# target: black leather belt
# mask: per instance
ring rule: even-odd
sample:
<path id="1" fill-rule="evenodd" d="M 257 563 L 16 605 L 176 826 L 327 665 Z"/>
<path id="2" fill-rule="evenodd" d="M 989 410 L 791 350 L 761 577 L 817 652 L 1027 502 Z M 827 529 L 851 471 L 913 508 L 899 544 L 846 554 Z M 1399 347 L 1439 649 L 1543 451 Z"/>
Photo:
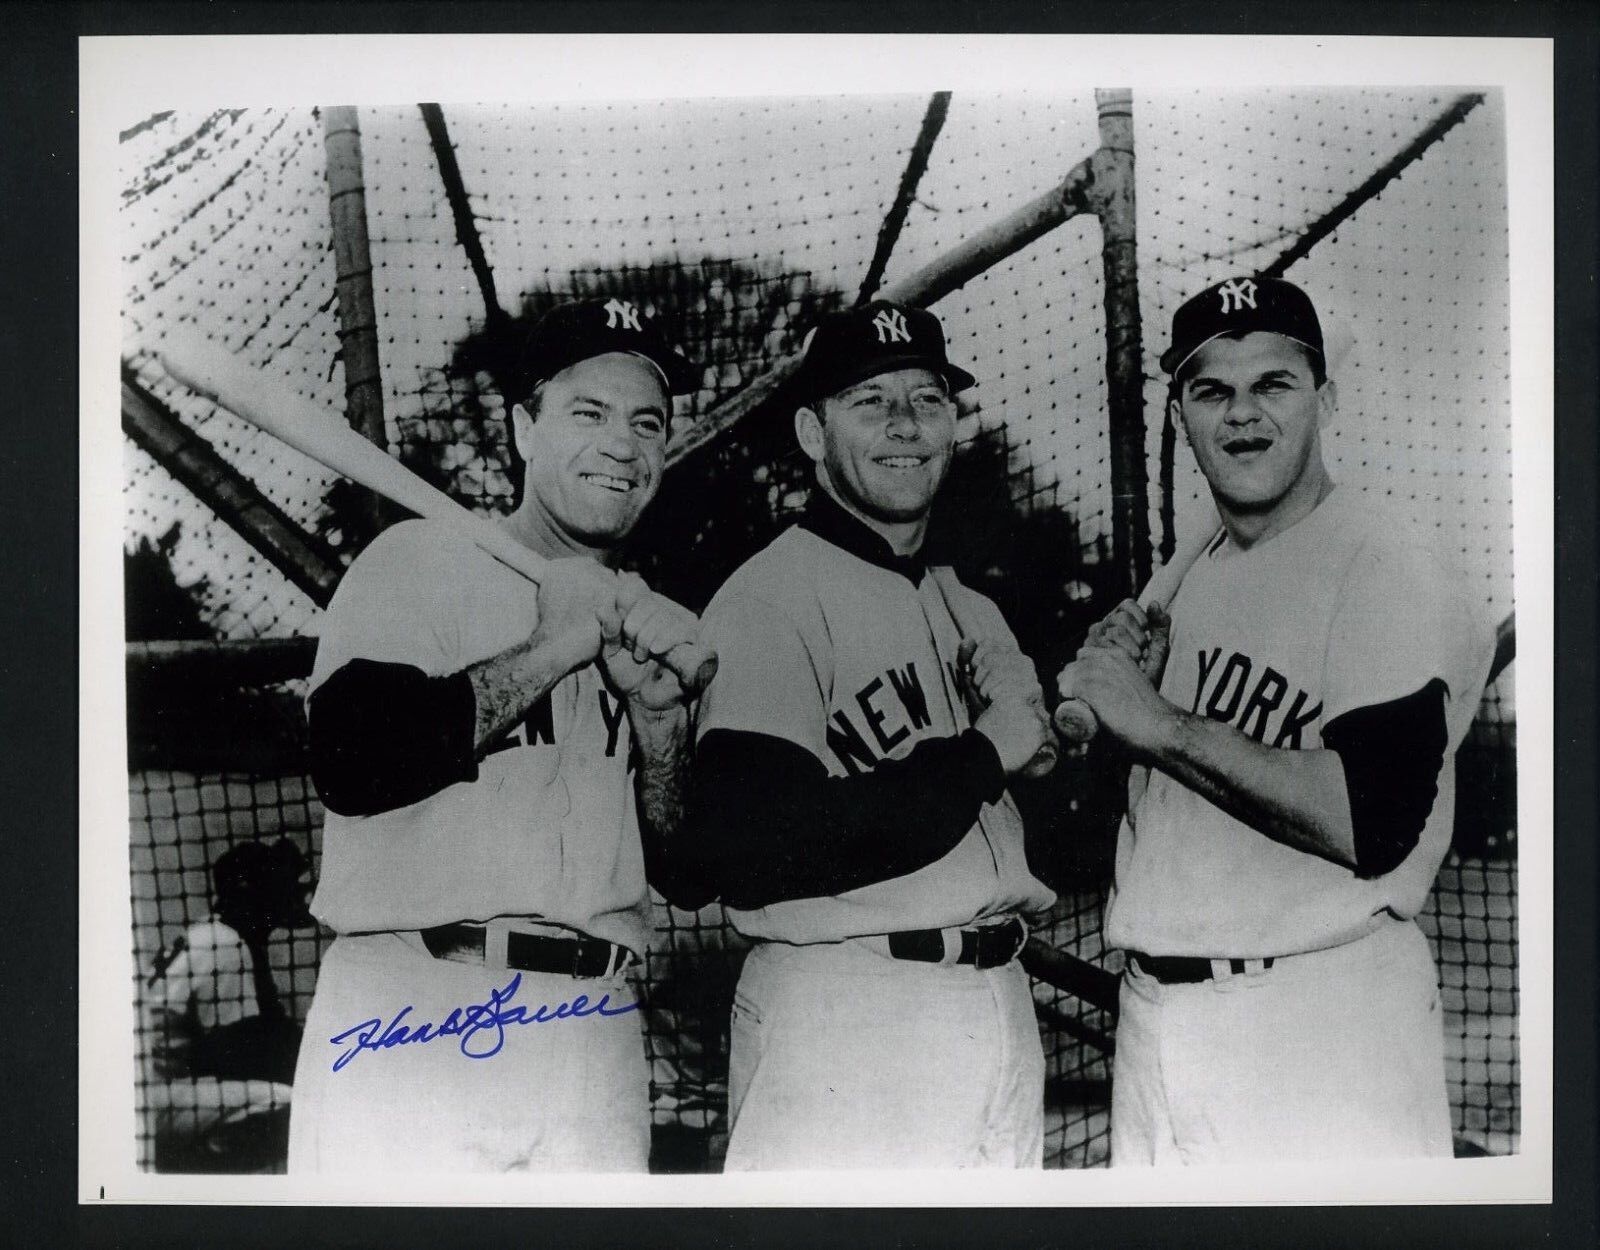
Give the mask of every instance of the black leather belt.
<path id="1" fill-rule="evenodd" d="M 565 975 L 577 978 L 607 977 L 635 960 L 631 949 L 604 940 L 581 936 L 567 939 L 510 930 L 506 934 L 505 967 L 509 969 Z M 427 949 L 435 958 L 480 964 L 487 962 L 488 927 L 467 921 L 421 930 L 420 935 Z"/>
<path id="2" fill-rule="evenodd" d="M 1212 979 L 1216 973 L 1212 960 L 1199 957 L 1160 957 L 1131 952 L 1129 958 L 1144 974 L 1163 984 L 1197 983 Z M 1261 971 L 1271 968 L 1276 961 L 1272 956 L 1260 960 L 1226 959 L 1231 974 L 1242 975 L 1251 970 L 1250 965 L 1258 965 Z"/>
<path id="3" fill-rule="evenodd" d="M 1027 928 L 1020 920 L 1013 918 L 1001 924 L 959 930 L 959 951 L 953 960 L 948 960 L 943 930 L 936 929 L 896 932 L 888 935 L 889 952 L 897 959 L 937 963 L 951 962 L 985 969 L 1003 966 L 1011 962 L 1021 950 L 1027 938 Z"/>

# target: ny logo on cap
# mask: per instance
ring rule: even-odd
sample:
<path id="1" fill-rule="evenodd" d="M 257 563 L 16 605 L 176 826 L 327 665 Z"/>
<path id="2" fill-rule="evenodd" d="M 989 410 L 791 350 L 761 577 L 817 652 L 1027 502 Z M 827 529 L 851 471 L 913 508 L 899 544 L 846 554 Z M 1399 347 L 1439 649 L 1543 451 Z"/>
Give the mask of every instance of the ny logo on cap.
<path id="1" fill-rule="evenodd" d="M 1221 299 L 1221 311 L 1223 315 L 1242 309 L 1246 304 L 1254 310 L 1257 306 L 1256 297 L 1257 285 L 1253 279 L 1232 279 L 1220 285 L 1218 289 Z"/>
<path id="2" fill-rule="evenodd" d="M 607 316 L 607 328 L 624 328 L 642 332 L 638 309 L 630 302 L 613 298 L 604 305 L 604 310 Z"/>
<path id="3" fill-rule="evenodd" d="M 911 342 L 911 337 L 904 314 L 898 310 L 885 308 L 876 314 L 872 323 L 877 331 L 880 343 L 899 342 Z"/>

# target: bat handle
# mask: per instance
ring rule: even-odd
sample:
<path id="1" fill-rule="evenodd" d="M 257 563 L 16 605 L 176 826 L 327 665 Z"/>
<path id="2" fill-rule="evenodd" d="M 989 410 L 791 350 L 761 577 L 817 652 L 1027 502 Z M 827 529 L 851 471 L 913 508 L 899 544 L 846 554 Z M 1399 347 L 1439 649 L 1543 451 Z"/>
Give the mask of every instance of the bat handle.
<path id="1" fill-rule="evenodd" d="M 710 648 L 700 643 L 683 643 L 671 649 L 665 656 L 659 657 L 659 661 L 677 676 L 687 696 L 694 697 L 702 693 L 710 684 L 718 669 L 718 658 Z"/>
<path id="2" fill-rule="evenodd" d="M 717 657 L 701 648 L 697 648 L 698 662 L 685 663 L 685 668 L 693 668 L 693 672 L 677 674 L 685 685 L 685 692 L 692 696 L 697 696 L 709 686 L 718 669 Z"/>
<path id="3" fill-rule="evenodd" d="M 1046 722 L 1045 740 L 1033 757 L 1025 773 L 1029 775 L 1041 775 L 1051 769 L 1059 760 L 1060 748 L 1049 728 L 1049 718 L 1045 716 Z M 1044 711 L 1041 697 L 1036 704 L 1042 716 Z"/>
<path id="4" fill-rule="evenodd" d="M 1031 776 L 1035 770 L 1042 773 L 1053 767 L 1058 760 L 1060 752 L 1057 744 L 1053 741 L 1047 739 L 1030 762 L 1028 771 Z"/>
<path id="5" fill-rule="evenodd" d="M 1175 597 L 1184 578 L 1203 552 L 1218 538 L 1222 525 L 1214 509 L 1206 522 L 1196 528 L 1194 534 L 1150 580 L 1138 598 L 1139 605 L 1147 610 L 1157 606 L 1166 610 Z M 1053 715 L 1053 723 L 1062 740 L 1073 745 L 1081 745 L 1093 739 L 1100 727 L 1092 708 L 1082 700 L 1069 698 L 1060 701 Z"/>
<path id="6" fill-rule="evenodd" d="M 1078 699 L 1064 699 L 1057 705 L 1053 717 L 1054 728 L 1064 741 L 1074 745 L 1081 745 L 1091 740 L 1099 730 L 1098 722 L 1092 709 L 1086 702 Z"/>

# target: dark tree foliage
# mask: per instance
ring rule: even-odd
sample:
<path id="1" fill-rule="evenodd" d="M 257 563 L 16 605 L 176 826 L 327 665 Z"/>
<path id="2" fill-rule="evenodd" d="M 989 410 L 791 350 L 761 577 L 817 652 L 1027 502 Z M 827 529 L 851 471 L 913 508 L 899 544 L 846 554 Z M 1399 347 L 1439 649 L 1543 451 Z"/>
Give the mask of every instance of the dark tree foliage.
<path id="1" fill-rule="evenodd" d="M 129 663 L 126 674 L 129 768 L 211 768 L 238 771 L 283 769 L 299 757 L 304 720 L 295 694 L 280 688 L 249 688 L 196 678 L 179 662 L 160 667 Z M 214 590 L 204 575 L 188 585 L 180 584 L 171 561 L 181 535 L 181 523 L 176 522 L 155 540 L 144 537 L 124 553 L 125 636 L 128 642 L 186 641 L 203 643 L 218 639 L 207 609 Z"/>
<path id="2" fill-rule="evenodd" d="M 172 555 L 181 536 L 181 522 L 176 521 L 157 538 L 141 537 L 132 549 L 124 550 L 124 587 L 125 637 L 130 641 L 173 639 L 189 640 L 215 638 L 204 611 L 211 594 L 210 580 L 203 576 L 186 586 L 180 584 L 172 565 Z"/>

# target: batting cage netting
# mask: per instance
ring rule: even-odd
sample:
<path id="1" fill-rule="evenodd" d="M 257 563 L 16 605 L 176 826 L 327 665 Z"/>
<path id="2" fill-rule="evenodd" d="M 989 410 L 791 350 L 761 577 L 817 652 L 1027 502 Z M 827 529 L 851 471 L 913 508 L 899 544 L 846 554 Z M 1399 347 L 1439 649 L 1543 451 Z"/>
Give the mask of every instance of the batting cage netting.
<path id="1" fill-rule="evenodd" d="M 1439 535 L 1502 633 L 1497 675 L 1460 757 L 1456 840 L 1422 920 L 1440 965 L 1457 1153 L 1517 1151 L 1520 1130 L 1508 284 L 1504 130 L 1499 96 L 1444 90 L 1289 90 L 1267 93 L 957 95 L 166 113 L 140 120 L 121 135 L 131 893 L 140 1022 L 140 1162 L 157 1170 L 280 1171 L 291 1078 L 278 1066 L 310 1001 L 327 934 L 286 900 L 261 951 L 275 976 L 252 975 L 231 917 L 249 892 L 293 894 L 298 851 L 314 875 L 323 814 L 307 774 L 302 701 L 321 606 L 347 563 L 394 512 L 177 383 L 153 355 L 173 329 L 199 330 L 285 389 L 340 413 L 426 479 L 486 514 L 510 509 L 519 472 L 503 419 L 512 352 L 531 319 L 569 295 L 623 295 L 663 318 L 703 373 L 632 559 L 653 583 L 694 609 L 803 505 L 811 480 L 770 392 L 816 315 L 882 293 L 933 307 L 978 386 L 962 396 L 961 449 L 929 537 L 1003 610 L 1049 685 L 1092 622 L 1143 581 L 1194 519 L 1205 486 L 1166 414 L 1158 357 L 1174 310 L 1188 294 L 1232 273 L 1282 273 L 1309 290 L 1325 314 L 1340 414 L 1324 445 L 1343 488 L 1389 499 Z M 1118 955 L 1102 945 L 1101 912 L 1115 831 L 1118 789 L 1070 755 L 1050 779 L 1018 785 L 1033 864 L 1061 901 L 1028 953 L 1047 1058 L 1047 1160 L 1055 1168 L 1105 1163 Z M 725 1147 L 728 1011 L 743 949 L 718 906 L 686 913 L 661 904 L 643 979 L 658 1171 L 714 1170 Z M 219 1059 L 195 1063 L 196 1037 L 254 1018 L 266 1021 Z"/>

